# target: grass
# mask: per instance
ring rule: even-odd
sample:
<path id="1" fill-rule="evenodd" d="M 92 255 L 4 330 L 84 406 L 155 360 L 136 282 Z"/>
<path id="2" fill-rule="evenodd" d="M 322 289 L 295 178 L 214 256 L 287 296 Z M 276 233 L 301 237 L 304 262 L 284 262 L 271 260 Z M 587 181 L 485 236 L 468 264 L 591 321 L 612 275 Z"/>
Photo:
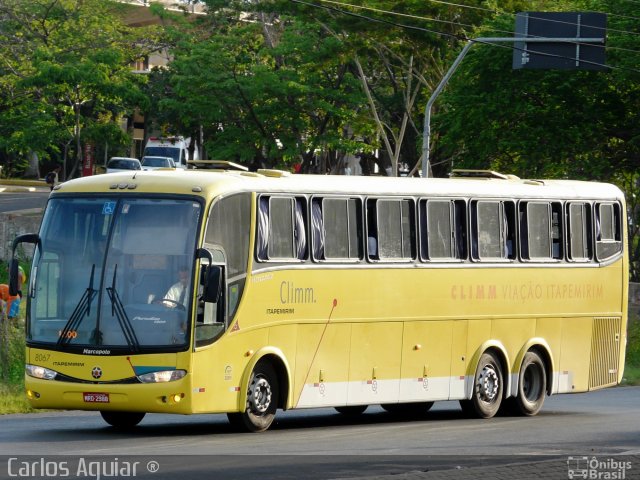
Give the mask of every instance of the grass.
<path id="1" fill-rule="evenodd" d="M 35 411 L 29 404 L 25 394 L 23 385 L 6 385 L 0 384 L 0 414 L 23 413 L 29 413 Z"/>

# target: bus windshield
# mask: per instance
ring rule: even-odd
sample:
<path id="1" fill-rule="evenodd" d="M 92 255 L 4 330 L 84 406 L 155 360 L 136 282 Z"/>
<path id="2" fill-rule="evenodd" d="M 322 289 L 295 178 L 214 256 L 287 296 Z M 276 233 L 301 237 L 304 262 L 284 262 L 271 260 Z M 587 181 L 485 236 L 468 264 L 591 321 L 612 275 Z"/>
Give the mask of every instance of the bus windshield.
<path id="1" fill-rule="evenodd" d="M 49 201 L 43 220 L 40 236 L 41 240 L 35 253 L 27 325 L 27 342 L 32 343 L 56 344 L 59 348 L 74 350 L 89 347 L 109 347 L 116 350 L 134 351 L 162 347 L 185 347 L 188 342 L 188 314 L 191 307 L 194 251 L 202 205 L 193 199 L 183 200 L 162 198 L 106 197 L 54 198 Z"/>

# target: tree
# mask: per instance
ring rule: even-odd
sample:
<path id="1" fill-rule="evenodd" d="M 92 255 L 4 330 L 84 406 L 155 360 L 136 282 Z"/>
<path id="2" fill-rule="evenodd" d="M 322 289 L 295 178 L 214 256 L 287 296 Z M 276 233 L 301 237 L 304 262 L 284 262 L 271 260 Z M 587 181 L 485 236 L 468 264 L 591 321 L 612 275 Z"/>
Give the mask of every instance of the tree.
<path id="1" fill-rule="evenodd" d="M 125 27 L 117 15 L 119 7 L 118 3 L 93 0 L 78 2 L 71 0 L 39 0 L 31 2 L 16 0 L 4 0 L 0 5 L 0 13 L 4 27 L 0 33 L 0 54 L 6 59 L 0 68 L 3 88 L 0 99 L 0 149 L 20 155 L 31 150 L 44 157 L 64 151 L 69 146 L 75 155 L 66 174 L 74 176 L 82 160 L 82 142 L 99 142 L 102 138 L 90 136 L 99 132 L 118 139 L 116 119 L 146 101 L 140 93 L 142 78 L 133 76 L 129 64 L 155 47 L 146 38 L 153 32 L 143 29 L 132 30 Z"/>
<path id="2" fill-rule="evenodd" d="M 160 117 L 171 111 L 180 123 L 188 118 L 203 126 L 207 151 L 211 157 L 228 159 L 258 166 L 275 166 L 286 168 L 301 162 L 308 168 L 319 150 L 356 151 L 359 147 L 358 141 L 345 133 L 346 126 L 360 123 L 362 97 L 355 79 L 349 75 L 342 44 L 334 38 L 326 37 L 319 26 L 294 19 L 281 20 L 282 28 L 269 28 L 260 22 L 232 21 L 212 14 L 210 30 L 216 31 L 195 42 L 189 35 L 176 46 L 169 72 L 170 95 L 159 102 Z M 202 32 L 201 26 L 194 27 Z"/>

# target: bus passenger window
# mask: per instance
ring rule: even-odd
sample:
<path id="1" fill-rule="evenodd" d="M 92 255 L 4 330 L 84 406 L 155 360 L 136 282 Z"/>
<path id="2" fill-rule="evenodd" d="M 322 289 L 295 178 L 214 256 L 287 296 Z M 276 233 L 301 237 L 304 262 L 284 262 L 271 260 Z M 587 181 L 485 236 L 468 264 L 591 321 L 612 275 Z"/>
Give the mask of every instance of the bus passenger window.
<path id="1" fill-rule="evenodd" d="M 320 260 L 358 260 L 362 258 L 361 237 L 361 212 L 360 199 L 350 198 L 313 198 L 312 203 L 312 229 L 314 237 L 314 258 Z"/>
<path id="2" fill-rule="evenodd" d="M 311 211 L 311 230 L 312 234 L 313 256 L 315 260 L 325 260 L 325 230 L 322 209 L 321 199 L 315 198 L 312 200 Z"/>
<path id="3" fill-rule="evenodd" d="M 451 201 L 429 201 L 427 204 L 427 225 L 428 235 L 429 255 L 430 259 L 441 258 L 453 258 L 453 248 L 452 241 L 453 237 L 452 224 Z"/>
<path id="4" fill-rule="evenodd" d="M 521 223 L 522 233 L 521 238 L 527 240 L 522 242 L 521 247 L 523 258 L 530 260 L 542 260 L 551 258 L 551 216 L 549 203 L 544 202 L 530 202 L 521 204 Z"/>
<path id="5" fill-rule="evenodd" d="M 515 259 L 515 206 L 513 202 L 507 201 L 489 200 L 491 201 L 474 201 L 470 207 L 472 234 L 471 245 L 472 259 L 479 260 Z"/>
<path id="6" fill-rule="evenodd" d="M 258 233 L 256 243 L 256 253 L 259 260 L 305 260 L 307 256 L 307 241 L 304 199 L 289 197 L 264 197 L 259 198 L 258 211 Z"/>
<path id="7" fill-rule="evenodd" d="M 567 223 L 568 239 L 568 259 L 575 262 L 580 261 L 588 261 L 592 259 L 591 222 L 591 206 L 587 203 L 570 203 L 567 209 L 568 219 Z"/>
<path id="8" fill-rule="evenodd" d="M 552 240 L 552 259 L 561 260 L 564 258 L 563 239 L 563 227 L 561 222 L 562 216 L 562 208 L 560 203 L 555 202 L 551 204 L 552 212 L 551 238 Z"/>
<path id="9" fill-rule="evenodd" d="M 516 209 L 514 201 L 508 201 L 503 203 L 505 216 L 504 220 L 505 236 L 505 246 L 508 259 L 513 260 L 517 259 L 516 250 Z"/>
<path id="10" fill-rule="evenodd" d="M 506 243 L 503 239 L 506 237 L 503 206 L 502 202 L 496 201 L 479 201 L 473 203 L 471 211 L 474 216 L 474 238 L 472 238 L 472 252 L 475 259 L 500 259 L 506 257 Z"/>
<path id="11" fill-rule="evenodd" d="M 397 261 L 407 261 L 415 258 L 415 218 L 413 201 L 406 199 L 370 199 L 368 203 L 370 211 L 375 209 L 375 223 L 377 227 L 377 246 L 377 255 L 380 260 Z M 369 239 L 369 245 L 373 247 L 373 240 Z M 372 237 L 370 230 L 368 235 Z"/>
<path id="12" fill-rule="evenodd" d="M 462 200 L 421 200 L 419 205 L 421 229 L 421 258 L 432 260 L 447 260 L 456 259 L 461 260 L 467 258 L 467 244 L 466 203 Z"/>
<path id="13" fill-rule="evenodd" d="M 598 260 L 601 261 L 609 259 L 622 251 L 622 234 L 620 206 L 616 203 L 601 203 L 596 205 L 596 255 Z"/>
<path id="14" fill-rule="evenodd" d="M 377 221 L 376 204 L 375 200 L 369 199 L 366 204 L 366 212 L 367 238 L 368 236 L 367 245 L 367 255 L 370 260 L 379 260 L 378 245 L 378 230 Z"/>

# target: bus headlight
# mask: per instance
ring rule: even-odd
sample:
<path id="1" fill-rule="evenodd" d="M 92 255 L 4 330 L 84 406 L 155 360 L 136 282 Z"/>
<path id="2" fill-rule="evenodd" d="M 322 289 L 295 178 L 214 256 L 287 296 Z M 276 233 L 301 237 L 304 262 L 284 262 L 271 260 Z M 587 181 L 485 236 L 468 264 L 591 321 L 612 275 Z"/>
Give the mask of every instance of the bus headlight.
<path id="1" fill-rule="evenodd" d="M 146 374 L 136 376 L 141 383 L 162 383 L 174 381 L 178 380 L 182 378 L 186 375 L 186 370 L 168 370 L 166 371 L 151 372 Z"/>
<path id="2" fill-rule="evenodd" d="M 27 364 L 26 363 L 25 368 L 27 375 L 37 378 L 42 379 L 49 380 L 53 380 L 57 376 L 57 372 L 53 370 L 43 367 L 35 365 Z"/>

